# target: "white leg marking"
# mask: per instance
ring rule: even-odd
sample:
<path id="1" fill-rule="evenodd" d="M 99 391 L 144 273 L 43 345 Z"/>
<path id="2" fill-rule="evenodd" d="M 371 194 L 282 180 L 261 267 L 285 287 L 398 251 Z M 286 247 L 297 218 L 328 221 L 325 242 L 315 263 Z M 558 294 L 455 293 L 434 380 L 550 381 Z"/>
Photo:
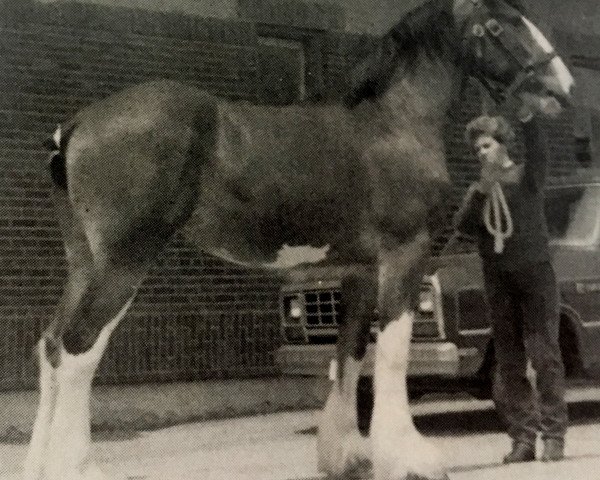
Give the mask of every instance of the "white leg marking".
<path id="1" fill-rule="evenodd" d="M 57 128 L 53 134 L 53 138 L 52 136 L 55 145 L 57 149 L 60 147 L 62 134 L 61 127 L 60 123 L 57 127 Z"/>
<path id="2" fill-rule="evenodd" d="M 63 350 L 61 352 L 61 362 L 55 373 L 57 388 L 56 404 L 52 420 L 44 466 L 45 480 L 98 480 L 106 478 L 91 458 L 90 403 L 92 380 L 112 332 L 126 312 L 131 302 L 130 299 L 113 320 L 102 329 L 95 343 L 89 351 L 78 355 L 72 355 Z"/>
<path id="3" fill-rule="evenodd" d="M 39 377 L 40 393 L 38 410 L 33 428 L 32 435 L 24 465 L 23 479 L 28 480 L 37 480 L 42 478 L 43 468 L 43 460 L 45 456 L 49 438 L 50 430 L 50 426 L 56 402 L 56 397 L 57 391 L 55 370 L 46 358 L 46 343 L 43 338 L 38 344 L 39 371 Z"/>
<path id="4" fill-rule="evenodd" d="M 398 319 L 388 324 L 378 338 L 376 350 L 375 373 L 375 402 L 371 429 L 373 456 L 374 480 L 404 480 L 410 473 L 433 479 L 445 478 L 439 453 L 427 440 L 418 433 L 413 423 L 409 409 L 406 382 L 413 314 L 406 312 Z"/>
<path id="5" fill-rule="evenodd" d="M 550 66 L 552 73 L 556 80 L 548 78 L 545 79 L 546 82 L 552 84 L 556 88 L 562 90 L 564 94 L 569 94 L 575 82 L 573 77 L 561 58 L 557 56 L 551 61 Z M 552 53 L 554 48 L 538 27 L 525 17 L 522 15 L 522 21 L 528 28 L 531 34 L 545 53 Z"/>
<path id="6" fill-rule="evenodd" d="M 330 475 L 340 476 L 356 467 L 360 467 L 365 461 L 370 460 L 370 443 L 368 438 L 362 436 L 359 432 L 356 406 L 357 394 L 357 386 L 363 361 L 359 361 L 348 356 L 346 360 L 341 381 L 336 378 L 321 416 L 317 441 L 318 469 Z"/>

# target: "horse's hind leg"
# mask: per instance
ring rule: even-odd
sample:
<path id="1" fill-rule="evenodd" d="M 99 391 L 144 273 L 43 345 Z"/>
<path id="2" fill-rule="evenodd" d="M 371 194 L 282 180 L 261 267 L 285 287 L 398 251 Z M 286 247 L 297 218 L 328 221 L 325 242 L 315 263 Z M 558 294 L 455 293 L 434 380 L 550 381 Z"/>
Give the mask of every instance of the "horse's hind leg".
<path id="1" fill-rule="evenodd" d="M 47 480 L 94 480 L 103 477 L 91 459 L 90 418 L 90 398 L 92 379 L 113 330 L 124 315 L 147 268 L 167 239 L 152 245 L 145 244 L 139 249 L 145 253 L 133 256 L 135 260 L 124 261 L 123 255 L 115 255 L 109 247 L 94 257 L 81 225 L 77 223 L 69 224 L 65 211 L 70 214 L 70 208 L 65 204 L 66 209 L 61 212 L 69 270 L 69 281 L 54 320 L 39 344 L 40 378 L 41 393 L 38 413 L 24 471 L 26 480 L 45 478 Z"/>
<path id="2" fill-rule="evenodd" d="M 358 276 L 351 276 L 342 280 L 342 297 L 344 303 L 340 317 L 341 323 L 338 343 L 337 370 L 332 387 L 320 420 L 317 445 L 319 470 L 333 476 L 340 476 L 363 466 L 370 458 L 369 439 L 361 435 L 358 426 L 357 403 L 357 386 L 369 338 L 370 325 L 376 303 L 376 282 L 374 273 Z"/>
<path id="3" fill-rule="evenodd" d="M 428 254 L 428 236 L 426 232 L 420 232 L 411 243 L 387 250 L 381 254 L 379 288 L 379 308 L 381 327 L 376 347 L 375 372 L 375 401 L 371 428 L 374 480 L 439 479 L 447 478 L 438 451 L 416 430 L 409 410 L 406 379 L 407 375 L 411 334 L 415 308 L 418 301 L 423 262 Z"/>
<path id="4" fill-rule="evenodd" d="M 80 226 L 74 220 L 66 192 L 57 189 L 53 195 L 57 208 L 65 242 L 69 273 L 66 287 L 60 302 L 57 308 L 53 322 L 44 334 L 37 347 L 37 353 L 39 365 L 39 387 L 40 393 L 38 409 L 26 458 L 24 464 L 24 472 L 23 476 L 25 480 L 32 480 L 41 478 L 43 474 L 43 464 L 47 449 L 51 425 L 54 414 L 57 392 L 56 371 L 60 358 L 60 331 L 63 319 L 70 316 L 69 311 L 73 309 L 80 301 L 89 284 L 89 275 L 92 270 L 92 260 L 86 237 Z"/>
<path id="5" fill-rule="evenodd" d="M 56 390 L 56 397 L 53 415 L 49 430 L 47 447 L 44 463 L 44 470 L 47 480 L 71 479 L 76 480 L 95 480 L 103 477 L 91 458 L 90 415 L 90 397 L 93 376 L 104 352 L 111 334 L 126 312 L 133 298 L 137 286 L 143 276 L 143 271 L 117 268 L 94 272 L 86 291 L 82 296 L 71 320 L 63 332 L 58 348 L 58 365 L 54 371 Z"/>

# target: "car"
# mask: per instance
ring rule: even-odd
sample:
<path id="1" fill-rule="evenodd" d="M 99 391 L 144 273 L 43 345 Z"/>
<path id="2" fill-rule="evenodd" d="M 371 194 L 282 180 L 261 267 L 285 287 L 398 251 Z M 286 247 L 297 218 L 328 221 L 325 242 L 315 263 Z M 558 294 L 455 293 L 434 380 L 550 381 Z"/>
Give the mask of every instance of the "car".
<path id="1" fill-rule="evenodd" d="M 414 319 L 408 371 L 409 393 L 413 396 L 442 391 L 467 392 L 479 398 L 490 398 L 495 366 L 489 311 L 484 291 L 481 263 L 477 252 L 472 250 L 465 253 L 440 255 L 431 259 L 427 275 L 422 279 L 419 307 Z M 560 291 L 560 343 L 568 379 L 597 378 L 600 367 L 600 182 L 589 182 L 558 184 L 548 187 L 545 193 L 546 211 L 551 239 L 550 246 Z M 283 374 L 293 375 L 326 376 L 330 370 L 335 353 L 341 297 L 339 281 L 323 272 L 323 278 L 307 282 L 288 283 L 282 287 L 280 298 L 282 345 L 276 353 L 276 361 Z M 377 321 L 375 317 L 372 321 L 371 338 L 365 363 L 361 385 L 368 389 L 373 367 L 374 340 L 377 334 Z"/>

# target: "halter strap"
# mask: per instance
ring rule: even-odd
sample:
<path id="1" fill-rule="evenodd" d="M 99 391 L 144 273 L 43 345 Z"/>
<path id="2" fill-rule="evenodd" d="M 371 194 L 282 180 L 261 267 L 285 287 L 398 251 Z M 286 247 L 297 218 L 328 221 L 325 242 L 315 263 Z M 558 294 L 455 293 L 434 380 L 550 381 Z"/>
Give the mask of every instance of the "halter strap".
<path id="1" fill-rule="evenodd" d="M 533 77 L 538 69 L 548 64 L 558 55 L 554 50 L 541 56 L 534 54 L 513 36 L 509 35 L 503 26 L 492 16 L 487 18 L 479 12 L 482 5 L 480 0 L 471 0 L 477 9 L 474 15 L 474 19 L 470 26 L 471 38 L 482 44 L 484 36 L 489 35 L 515 62 L 521 68 L 509 86 L 505 86 L 499 82 L 478 75 L 477 78 L 489 92 L 491 97 L 498 103 L 502 103 L 511 95 L 518 91 L 524 83 Z M 470 37 L 465 36 L 465 41 Z"/>

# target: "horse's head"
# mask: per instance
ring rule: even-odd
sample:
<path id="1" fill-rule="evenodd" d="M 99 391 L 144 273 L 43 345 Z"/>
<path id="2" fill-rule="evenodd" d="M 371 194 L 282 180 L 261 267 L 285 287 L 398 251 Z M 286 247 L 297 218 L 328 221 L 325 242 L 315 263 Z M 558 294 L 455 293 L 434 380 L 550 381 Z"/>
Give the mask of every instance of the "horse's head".
<path id="1" fill-rule="evenodd" d="M 496 101 L 503 101 L 509 94 L 520 98 L 528 108 L 549 115 L 557 114 L 561 108 L 569 103 L 574 80 L 568 69 L 551 44 L 536 26 L 526 17 L 520 0 L 453 0 L 453 11 L 456 24 L 459 28 L 462 45 L 462 62 L 467 65 L 467 73 L 476 78 L 485 86 Z"/>

